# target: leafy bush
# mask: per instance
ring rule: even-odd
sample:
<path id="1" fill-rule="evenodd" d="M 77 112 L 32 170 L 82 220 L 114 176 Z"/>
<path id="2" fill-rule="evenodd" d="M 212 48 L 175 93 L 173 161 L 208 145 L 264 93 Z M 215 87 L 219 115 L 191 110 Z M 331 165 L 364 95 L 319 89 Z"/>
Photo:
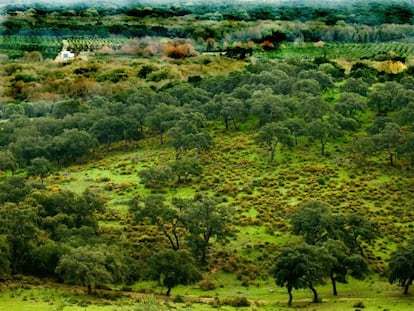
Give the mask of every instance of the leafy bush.
<path id="1" fill-rule="evenodd" d="M 246 307 L 250 306 L 250 304 L 249 300 L 245 297 L 239 297 L 235 298 L 222 300 L 224 301 L 222 302 L 224 305 L 228 305 L 234 307 Z"/>
<path id="2" fill-rule="evenodd" d="M 205 290 L 203 291 L 208 291 L 213 290 L 217 288 L 217 285 L 215 281 L 210 279 L 202 279 L 198 284 L 200 289 Z"/>

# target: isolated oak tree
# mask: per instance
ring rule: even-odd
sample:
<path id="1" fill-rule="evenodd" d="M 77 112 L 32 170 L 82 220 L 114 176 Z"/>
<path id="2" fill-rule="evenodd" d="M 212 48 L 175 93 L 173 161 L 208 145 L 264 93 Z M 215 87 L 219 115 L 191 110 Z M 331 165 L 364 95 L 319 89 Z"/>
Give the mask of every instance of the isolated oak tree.
<path id="1" fill-rule="evenodd" d="M 327 275 L 328 268 L 331 262 L 329 254 L 325 250 L 313 245 L 301 244 L 301 245 L 290 247 L 286 247 L 276 259 L 275 263 L 271 270 L 273 276 L 277 285 L 282 287 L 286 287 L 289 295 L 288 305 L 291 306 L 293 298 L 292 290 L 295 289 L 309 288 L 313 294 L 313 302 L 319 302 L 319 297 L 315 286 L 322 283 Z"/>
<path id="2" fill-rule="evenodd" d="M 338 296 L 337 286 L 337 282 L 343 283 L 347 283 L 347 275 L 349 274 L 353 277 L 361 280 L 368 271 L 368 265 L 364 257 L 359 254 L 355 254 L 347 247 L 343 241 L 330 239 L 319 244 L 329 255 L 330 264 L 325 267 L 328 273 L 332 286 L 334 296 Z"/>
<path id="3" fill-rule="evenodd" d="M 184 226 L 182 218 L 183 211 L 182 210 L 184 206 L 181 202 L 175 201 L 177 204 L 170 205 L 165 202 L 164 196 L 157 194 L 147 196 L 142 202 L 135 200 L 131 209 L 134 213 L 136 223 L 137 222 L 144 222 L 146 218 L 152 225 L 156 225 L 158 229 L 165 237 L 173 250 L 177 250 L 181 248 L 181 240 L 180 231 L 184 231 Z"/>
<path id="4" fill-rule="evenodd" d="M 410 241 L 407 245 L 403 246 L 399 246 L 397 250 L 392 254 L 389 260 L 388 267 L 388 279 L 391 284 L 396 283 L 400 286 L 404 288 L 404 294 L 408 294 L 409 287 L 412 285 L 414 278 L 414 242 Z"/>
<path id="5" fill-rule="evenodd" d="M 195 195 L 193 200 L 186 202 L 188 203 L 183 210 L 184 213 L 183 218 L 184 224 L 189 233 L 187 241 L 193 252 L 203 265 L 206 263 L 208 249 L 213 239 L 220 240 L 224 240 L 233 234 L 230 226 L 232 222 L 233 210 L 231 207 L 220 204 L 216 198 L 204 195 Z"/>
<path id="6" fill-rule="evenodd" d="M 259 143 L 263 143 L 269 148 L 270 154 L 269 162 L 273 162 L 277 146 L 280 143 L 285 145 L 288 147 L 292 147 L 294 144 L 294 139 L 291 134 L 290 130 L 281 123 L 271 122 L 273 123 L 268 123 L 263 126 L 259 131 L 255 139 Z"/>
<path id="7" fill-rule="evenodd" d="M 194 283 L 201 279 L 201 274 L 197 267 L 196 267 L 194 259 L 188 251 L 184 250 L 179 250 L 175 251 L 170 249 L 164 249 L 150 257 L 148 262 L 150 275 L 153 280 L 157 280 L 160 284 L 167 288 L 166 296 L 169 296 L 172 289 L 178 285 L 186 285 Z"/>

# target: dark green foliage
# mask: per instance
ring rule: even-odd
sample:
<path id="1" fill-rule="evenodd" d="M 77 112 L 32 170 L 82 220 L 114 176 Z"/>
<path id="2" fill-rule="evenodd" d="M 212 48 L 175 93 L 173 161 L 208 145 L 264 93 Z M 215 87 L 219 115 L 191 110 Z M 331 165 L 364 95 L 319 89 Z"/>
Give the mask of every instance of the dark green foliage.
<path id="1" fill-rule="evenodd" d="M 414 133 L 410 133 L 405 139 L 403 143 L 397 147 L 397 154 L 402 157 L 404 157 L 408 159 L 411 167 L 413 166 L 414 162 Z"/>
<path id="2" fill-rule="evenodd" d="M 34 158 L 31 162 L 30 166 L 27 167 L 27 170 L 28 176 L 39 176 L 43 182 L 44 177 L 47 177 L 52 171 L 52 166 L 50 162 L 45 158 L 41 157 L 39 158 Z"/>
<path id="3" fill-rule="evenodd" d="M 394 165 L 394 158 L 397 149 L 401 142 L 402 136 L 401 129 L 398 124 L 388 122 L 381 131 L 377 134 L 372 136 L 374 142 L 378 151 L 388 153 L 390 165 Z"/>
<path id="4" fill-rule="evenodd" d="M 196 177 L 200 176 L 203 172 L 203 169 L 200 163 L 197 159 L 190 159 L 184 158 L 186 159 L 180 159 L 173 162 L 170 165 L 172 172 L 176 175 L 178 179 L 178 183 L 181 183 L 186 181 L 191 180 L 192 177 Z"/>
<path id="5" fill-rule="evenodd" d="M 188 242 L 194 253 L 200 261 L 201 263 L 206 264 L 207 252 L 212 239 L 223 240 L 232 235 L 232 231 L 230 225 L 233 220 L 233 210 L 231 207 L 220 204 L 215 198 L 203 195 L 196 195 L 192 202 L 187 202 L 189 203 L 184 210 L 183 221 L 190 235 L 188 239 Z"/>
<path id="6" fill-rule="evenodd" d="M 165 166 L 167 167 L 153 168 L 143 169 L 139 171 L 138 176 L 139 174 L 140 182 L 143 183 L 147 187 L 158 191 L 165 187 L 173 180 L 174 176 L 171 167 Z"/>
<path id="7" fill-rule="evenodd" d="M 333 108 L 338 112 L 344 116 L 347 117 L 354 117 L 357 111 L 358 112 L 362 112 L 366 109 L 366 105 L 362 97 L 355 93 L 343 92 L 340 97 L 338 101 L 335 104 Z"/>
<path id="8" fill-rule="evenodd" d="M 32 191 L 39 189 L 43 189 L 44 185 L 37 183 L 27 181 L 25 177 L 19 176 L 11 176 L 13 177 L 8 177 L 3 180 L 0 184 L 0 204 L 7 202 L 12 202 L 17 203 L 21 201 Z"/>
<path id="9" fill-rule="evenodd" d="M 98 223 L 95 214 L 99 212 L 103 212 L 104 207 L 103 202 L 96 194 L 86 189 L 80 196 L 68 191 L 49 192 L 36 192 L 31 195 L 31 200 L 37 203 L 39 210 L 39 215 L 41 218 L 39 222 L 40 227 L 48 231 L 53 240 L 64 240 L 69 238 L 72 233 L 72 229 L 83 229 L 90 228 L 92 235 L 97 233 L 98 227 Z"/>
<path id="10" fill-rule="evenodd" d="M 174 201 L 175 205 L 171 206 L 167 205 L 163 196 L 161 195 L 151 195 L 146 197 L 142 203 L 136 200 L 131 207 L 131 209 L 134 213 L 135 221 L 140 222 L 146 219 L 150 220 L 150 223 L 156 225 L 158 229 L 167 239 L 172 249 L 177 251 L 181 246 L 181 237 L 180 231 L 182 231 L 184 227 L 183 218 L 182 220 L 183 209 L 186 205 L 186 201 L 178 200 Z"/>
<path id="11" fill-rule="evenodd" d="M 10 248 L 9 244 L 7 240 L 7 235 L 1 233 L 0 238 L 0 276 L 1 276 L 10 272 L 10 258 L 11 260 Z"/>
<path id="12" fill-rule="evenodd" d="M 389 282 L 392 284 L 397 282 L 399 286 L 404 287 L 404 294 L 408 294 L 409 287 L 411 286 L 414 279 L 414 244 L 411 240 L 406 246 L 400 246 L 397 251 L 394 252 L 389 260 L 388 275 Z"/>
<path id="13" fill-rule="evenodd" d="M 185 285 L 194 283 L 201 279 L 201 275 L 199 271 L 195 266 L 195 262 L 191 255 L 187 251 L 183 250 L 173 251 L 175 250 L 166 249 L 160 251 L 152 256 L 149 260 L 150 274 L 152 279 L 159 281 L 161 285 L 167 288 L 166 296 L 170 295 L 171 289 L 179 284 Z"/>
<path id="14" fill-rule="evenodd" d="M 294 145 L 294 140 L 289 129 L 282 124 L 273 122 L 264 125 L 260 130 L 255 140 L 259 143 L 264 143 L 268 147 L 270 151 L 270 155 L 269 162 L 273 161 L 278 143 L 281 143 L 286 146 L 290 148 Z"/>
<path id="15" fill-rule="evenodd" d="M 329 258 L 330 264 L 325 267 L 327 271 L 332 284 L 333 290 L 333 295 L 337 296 L 338 295 L 336 283 L 338 282 L 343 283 L 348 283 L 346 278 L 348 274 L 358 279 L 362 279 L 368 271 L 368 264 L 366 260 L 360 254 L 356 254 L 345 245 L 342 241 L 330 239 L 320 245 L 325 249 L 330 256 Z"/>
<path id="16" fill-rule="evenodd" d="M 76 284 L 86 286 L 89 294 L 91 294 L 93 288 L 121 281 L 125 276 L 125 266 L 122 258 L 117 250 L 108 247 L 104 245 L 100 245 L 99 248 L 92 248 L 88 246 L 82 246 L 72 250 L 61 257 L 56 268 L 56 273 L 63 278 L 64 281 L 71 284 Z"/>
<path id="17" fill-rule="evenodd" d="M 61 161 L 66 164 L 71 163 L 83 156 L 91 153 L 93 148 L 97 147 L 98 143 L 97 139 L 96 139 L 87 132 L 83 130 L 73 129 L 67 129 L 61 134 L 53 138 L 48 147 L 49 153 L 50 154 L 49 159 L 56 159 L 58 163 Z M 104 133 L 100 133 L 98 140 L 100 137 L 102 139 L 101 135 L 104 135 Z M 96 127 L 92 129 L 96 132 Z"/>
<path id="18" fill-rule="evenodd" d="M 329 205 L 320 201 L 309 201 L 300 206 L 291 218 L 292 233 L 298 235 L 303 235 L 305 242 L 312 245 L 325 240 L 334 235 L 334 224 Z"/>
<path id="19" fill-rule="evenodd" d="M 197 158 L 200 152 L 210 150 L 213 146 L 213 139 L 208 131 L 205 127 L 205 117 L 203 114 L 195 112 L 186 114 L 185 119 L 178 120 L 168 131 L 168 133 L 173 139 L 172 143 L 176 151 L 176 159 L 178 160 L 182 153 L 190 150 L 195 149 L 195 158 Z"/>
<path id="20" fill-rule="evenodd" d="M 5 151 L 0 151 L 0 170 L 5 171 L 10 170 L 12 173 L 14 175 L 17 168 L 17 163 L 15 157 L 11 151 L 9 150 L 3 150 Z"/>
<path id="21" fill-rule="evenodd" d="M 328 141 L 342 135 L 341 131 L 338 124 L 333 123 L 326 120 L 316 119 L 308 124 L 305 131 L 308 136 L 319 141 L 321 145 L 321 155 L 325 157 L 325 147 Z"/>
<path id="22" fill-rule="evenodd" d="M 90 129 L 91 134 L 101 143 L 105 145 L 108 152 L 111 145 L 114 141 L 122 140 L 120 139 L 124 138 L 125 124 L 119 117 L 112 116 L 108 116 L 95 122 Z"/>
<path id="23" fill-rule="evenodd" d="M 151 111 L 146 115 L 146 122 L 150 128 L 154 130 L 159 134 L 161 146 L 164 142 L 163 138 L 163 134 L 169 129 L 174 126 L 174 125 L 182 116 L 182 111 L 178 108 L 174 106 L 165 104 L 166 103 L 160 103 Z"/>
<path id="24" fill-rule="evenodd" d="M 313 302 L 319 302 L 319 298 L 316 290 L 314 286 L 322 283 L 327 273 L 327 267 L 329 267 L 329 260 L 330 256 L 322 249 L 312 245 L 303 244 L 297 246 L 285 248 L 282 252 L 276 259 L 275 263 L 271 271 L 277 285 L 283 287 L 287 288 L 289 297 L 288 304 L 290 307 L 293 298 L 292 293 L 292 289 L 297 289 L 308 288 L 312 290 L 313 294 Z"/>
<path id="25" fill-rule="evenodd" d="M 27 204 L 23 203 L 18 204 L 14 203 L 5 203 L 0 206 L 0 236 L 3 236 L 3 242 L 7 241 L 8 246 L 3 244 L 4 249 L 9 251 L 9 255 L 10 271 L 13 273 L 23 273 L 34 272 L 32 264 L 32 253 L 38 241 L 40 232 L 38 226 L 39 218 L 37 214 L 37 210 L 33 207 Z"/>

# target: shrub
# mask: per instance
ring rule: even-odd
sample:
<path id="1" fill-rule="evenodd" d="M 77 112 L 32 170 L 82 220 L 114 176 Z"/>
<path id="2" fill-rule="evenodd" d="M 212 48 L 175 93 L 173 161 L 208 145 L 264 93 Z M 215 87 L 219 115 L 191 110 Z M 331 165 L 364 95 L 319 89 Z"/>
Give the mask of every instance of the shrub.
<path id="1" fill-rule="evenodd" d="M 203 291 L 208 291 L 213 290 L 217 288 L 217 285 L 215 281 L 210 279 L 202 279 L 198 284 L 200 289 L 205 290 Z"/>
<path id="2" fill-rule="evenodd" d="M 246 307 L 250 306 L 250 304 L 249 300 L 245 297 L 236 297 L 238 298 L 229 299 L 225 299 L 222 304 L 227 305 L 234 307 Z"/>
<path id="3" fill-rule="evenodd" d="M 354 308 L 358 308 L 362 309 L 366 307 L 365 306 L 364 303 L 360 301 L 361 302 L 356 302 L 353 306 Z"/>

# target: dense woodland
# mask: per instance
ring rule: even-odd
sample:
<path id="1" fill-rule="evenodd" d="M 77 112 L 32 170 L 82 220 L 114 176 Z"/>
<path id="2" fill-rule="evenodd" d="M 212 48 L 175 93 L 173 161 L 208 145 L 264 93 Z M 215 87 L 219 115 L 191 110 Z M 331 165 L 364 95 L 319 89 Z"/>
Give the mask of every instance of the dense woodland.
<path id="1" fill-rule="evenodd" d="M 337 284 L 374 275 L 403 287 L 406 295 L 414 278 L 413 201 L 412 190 L 414 162 L 414 50 L 410 50 L 414 28 L 414 7 L 407 2 L 363 2 L 348 6 L 304 7 L 261 5 L 217 4 L 140 6 L 48 8 L 41 5 L 26 7 L 8 6 L 2 9 L 5 17 L 1 25 L 0 140 L 0 273 L 4 283 L 18 275 L 29 275 L 87 287 L 87 293 L 117 285 L 129 292 L 138 281 L 153 280 L 164 286 L 167 296 L 179 284 L 194 284 L 207 292 L 217 288 L 214 273 L 232 273 L 244 287 L 258 286 L 266 279 L 287 289 L 291 306 L 295 289 L 310 288 L 314 302 L 319 302 L 318 285 L 331 282 L 333 296 L 341 295 Z M 327 46 L 316 42 L 335 43 L 330 49 L 340 49 L 344 43 L 361 44 L 372 51 L 362 58 L 355 55 L 331 59 Z M 62 40 L 69 40 L 69 47 L 79 58 L 65 62 L 52 61 L 62 48 Z M 228 304 L 248 305 L 250 301 L 241 298 Z M 253 230 L 260 238 L 240 239 Z M 388 49 L 375 50 L 376 44 L 388 44 Z M 101 170 L 101 176 L 92 175 L 93 170 Z M 395 49 L 402 42 L 405 50 Z M 124 157 L 116 162 L 111 157 Z"/>

